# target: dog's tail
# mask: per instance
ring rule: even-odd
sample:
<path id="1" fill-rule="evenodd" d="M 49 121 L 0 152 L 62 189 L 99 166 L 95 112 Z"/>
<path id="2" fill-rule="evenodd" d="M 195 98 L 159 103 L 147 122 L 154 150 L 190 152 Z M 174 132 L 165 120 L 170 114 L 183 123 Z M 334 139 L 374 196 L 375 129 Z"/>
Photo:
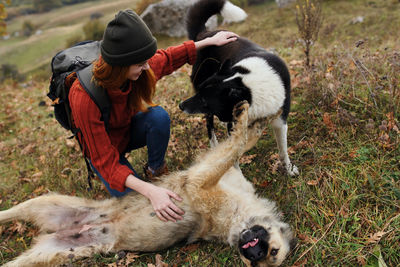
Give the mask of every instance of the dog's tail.
<path id="1" fill-rule="evenodd" d="M 224 23 L 236 22 L 243 21 L 247 16 L 244 10 L 234 5 L 228 1 L 224 0 L 200 0 L 189 8 L 187 18 L 187 30 L 189 39 L 196 41 L 198 34 L 206 30 L 206 23 L 208 19 L 212 16 L 216 14 L 221 14 L 224 20 Z"/>

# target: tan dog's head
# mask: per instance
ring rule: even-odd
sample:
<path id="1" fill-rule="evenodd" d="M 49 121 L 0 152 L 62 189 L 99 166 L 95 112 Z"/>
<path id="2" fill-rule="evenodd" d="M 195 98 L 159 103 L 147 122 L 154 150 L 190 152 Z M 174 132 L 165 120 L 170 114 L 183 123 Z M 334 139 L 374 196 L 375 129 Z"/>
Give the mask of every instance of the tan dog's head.
<path id="1" fill-rule="evenodd" d="M 279 266 L 284 261 L 291 249 L 295 248 L 296 241 L 288 224 L 281 222 L 272 222 L 266 216 L 266 218 L 259 220 L 247 229 L 242 230 L 239 236 L 238 246 L 241 258 L 246 265 L 250 267 L 256 267 Z"/>

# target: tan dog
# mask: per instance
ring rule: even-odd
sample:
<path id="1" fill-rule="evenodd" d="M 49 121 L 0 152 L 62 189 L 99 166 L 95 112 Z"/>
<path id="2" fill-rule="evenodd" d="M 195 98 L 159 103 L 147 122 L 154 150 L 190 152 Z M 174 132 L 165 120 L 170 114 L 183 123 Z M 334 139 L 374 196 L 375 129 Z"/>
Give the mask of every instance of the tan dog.
<path id="1" fill-rule="evenodd" d="M 102 201 L 91 200 L 75 197 L 53 194 L 38 197 L 27 201 L 0 213 L 0 223 L 16 219 L 26 220 L 32 222 L 40 227 L 41 233 L 29 250 L 3 266 L 52 266 L 66 262 L 71 258 L 89 257 L 95 253 L 117 252 L 122 250 L 139 251 L 156 251 L 164 249 L 182 240 L 192 242 L 199 239 L 210 240 L 218 240 L 233 246 L 237 246 L 244 262 L 249 266 L 277 266 L 281 264 L 289 252 L 293 236 L 288 224 L 282 222 L 273 202 L 256 196 L 253 186 L 244 177 L 240 169 L 233 166 L 245 150 L 255 144 L 264 129 L 259 121 L 248 127 L 247 123 L 249 106 L 246 102 L 237 104 L 234 111 L 235 125 L 231 136 L 226 140 L 200 157 L 196 163 L 186 171 L 176 172 L 162 178 L 157 185 L 170 189 L 182 196 L 184 201 L 177 203 L 185 212 L 184 219 L 177 222 L 162 222 L 155 216 L 150 202 L 140 194 L 133 193 L 121 199 L 114 198 Z M 250 137 L 247 143 L 247 132 Z"/>

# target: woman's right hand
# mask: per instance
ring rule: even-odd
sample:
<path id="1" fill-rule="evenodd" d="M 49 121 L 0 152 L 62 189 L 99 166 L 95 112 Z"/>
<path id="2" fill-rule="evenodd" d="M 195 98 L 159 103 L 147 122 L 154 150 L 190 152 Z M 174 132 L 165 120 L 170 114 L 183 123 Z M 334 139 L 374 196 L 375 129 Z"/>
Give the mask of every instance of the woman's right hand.
<path id="1" fill-rule="evenodd" d="M 182 198 L 177 194 L 169 190 L 144 181 L 130 174 L 127 178 L 125 182 L 125 186 L 130 188 L 138 192 L 143 195 L 149 199 L 158 218 L 164 222 L 171 221 L 175 222 L 178 220 L 182 220 L 184 212 L 178 207 L 174 203 L 171 199 L 172 198 L 178 201 L 182 201 Z"/>
<path id="2" fill-rule="evenodd" d="M 170 221 L 176 222 L 177 220 L 181 220 L 183 219 L 182 215 L 185 213 L 179 207 L 175 205 L 171 198 L 176 199 L 174 200 L 182 201 L 181 197 L 175 193 L 167 189 L 153 185 L 154 184 L 149 184 L 150 186 L 149 190 L 146 195 L 150 201 L 152 205 L 155 212 L 159 219 L 165 222 Z"/>

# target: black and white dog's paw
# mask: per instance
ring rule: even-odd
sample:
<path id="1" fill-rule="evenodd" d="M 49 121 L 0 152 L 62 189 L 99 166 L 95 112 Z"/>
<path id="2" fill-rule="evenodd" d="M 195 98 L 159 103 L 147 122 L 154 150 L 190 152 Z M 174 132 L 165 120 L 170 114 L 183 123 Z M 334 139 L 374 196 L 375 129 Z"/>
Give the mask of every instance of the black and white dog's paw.
<path id="1" fill-rule="evenodd" d="M 298 166 L 293 165 L 295 164 L 290 163 L 289 164 L 285 166 L 286 171 L 289 176 L 295 176 L 299 175 L 299 171 L 297 167 Z"/>

